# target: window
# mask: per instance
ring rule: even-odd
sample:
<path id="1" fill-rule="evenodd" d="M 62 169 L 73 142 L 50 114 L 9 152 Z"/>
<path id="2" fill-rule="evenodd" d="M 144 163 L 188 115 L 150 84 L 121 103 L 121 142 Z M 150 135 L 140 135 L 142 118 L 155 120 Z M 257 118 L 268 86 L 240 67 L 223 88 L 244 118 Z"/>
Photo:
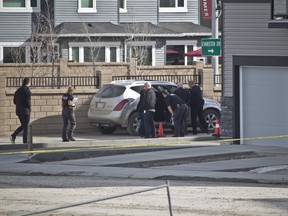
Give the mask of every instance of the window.
<path id="1" fill-rule="evenodd" d="M 127 58 L 136 58 L 137 60 L 137 65 L 141 66 L 151 66 L 152 64 L 152 46 L 128 46 L 127 49 Z"/>
<path id="2" fill-rule="evenodd" d="M 117 62 L 117 48 L 115 47 L 111 47 L 110 50 L 110 62 Z"/>
<path id="3" fill-rule="evenodd" d="M 269 28 L 288 28 L 288 0 L 273 0 L 273 1 L 271 5 L 271 20 L 268 24 Z"/>
<path id="4" fill-rule="evenodd" d="M 26 51 L 25 47 L 3 47 L 3 63 L 25 63 L 26 59 Z"/>
<path id="5" fill-rule="evenodd" d="M 167 45 L 166 48 L 166 65 L 183 65 L 185 64 L 183 55 L 185 52 L 184 53 L 185 46 L 183 45 Z"/>
<path id="6" fill-rule="evenodd" d="M 120 0 L 119 7 L 120 8 L 120 12 L 124 13 L 127 12 L 126 4 L 126 0 Z"/>
<path id="7" fill-rule="evenodd" d="M 274 5 L 273 10 L 273 19 L 279 20 L 280 19 L 288 19 L 288 7 L 287 0 L 274 0 L 273 7 Z"/>
<path id="8" fill-rule="evenodd" d="M 68 60 L 74 60 L 78 62 L 79 62 L 79 48 L 77 47 L 72 47 L 72 55 L 70 59 Z"/>
<path id="9" fill-rule="evenodd" d="M 97 12 L 96 7 L 96 0 L 78 0 L 78 13 L 93 13 Z"/>
<path id="10" fill-rule="evenodd" d="M 84 47 L 84 62 L 105 62 L 105 47 Z"/>
<path id="11" fill-rule="evenodd" d="M 160 0 L 160 12 L 187 12 L 187 0 Z"/>
<path id="12" fill-rule="evenodd" d="M 40 12 L 40 0 L 0 0 L 0 11 L 3 12 Z"/>
<path id="13" fill-rule="evenodd" d="M 30 49 L 30 53 L 28 53 L 28 56 L 30 56 L 30 63 L 38 63 L 40 60 L 41 52 L 41 48 L 38 46 L 31 46 Z"/>

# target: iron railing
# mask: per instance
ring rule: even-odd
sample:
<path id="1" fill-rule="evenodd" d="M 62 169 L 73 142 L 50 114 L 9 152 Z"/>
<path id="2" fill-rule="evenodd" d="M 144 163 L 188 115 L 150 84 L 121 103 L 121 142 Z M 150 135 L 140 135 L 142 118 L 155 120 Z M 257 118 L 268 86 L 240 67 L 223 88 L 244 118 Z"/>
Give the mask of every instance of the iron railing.
<path id="1" fill-rule="evenodd" d="M 222 75 L 214 75 L 214 85 L 217 84 L 222 84 Z"/>
<path id="2" fill-rule="evenodd" d="M 30 86 L 33 87 L 45 87 L 58 88 L 62 87 L 71 86 L 70 85 L 75 87 L 78 86 L 92 86 L 98 89 L 100 84 L 99 80 L 99 76 L 67 76 L 65 77 L 29 77 L 30 79 Z M 18 87 L 22 85 L 22 83 L 23 77 L 6 77 L 6 87 Z"/>
<path id="3" fill-rule="evenodd" d="M 114 81 L 119 80 L 140 80 L 151 81 L 155 80 L 160 81 L 167 81 L 175 83 L 189 84 L 188 83 L 189 80 L 193 80 L 196 84 L 200 85 L 202 81 L 201 76 L 200 74 L 197 75 L 144 75 L 118 76 L 112 76 L 112 80 Z"/>
<path id="4" fill-rule="evenodd" d="M 169 209 L 170 216 L 173 216 L 172 206 L 171 199 L 170 191 L 169 186 L 169 181 L 167 181 L 165 185 L 162 185 L 149 188 L 141 190 L 122 194 L 118 195 L 101 198 L 96 199 L 92 200 L 84 201 L 68 205 L 65 205 L 47 209 L 42 210 L 38 210 L 34 212 L 23 214 L 19 215 L 22 216 L 28 216 L 40 214 L 54 211 L 69 208 L 84 205 L 88 204 L 95 203 L 103 201 L 108 200 L 119 198 L 136 194 L 147 192 L 164 188 L 168 189 L 167 190 L 167 195 L 168 199 Z"/>

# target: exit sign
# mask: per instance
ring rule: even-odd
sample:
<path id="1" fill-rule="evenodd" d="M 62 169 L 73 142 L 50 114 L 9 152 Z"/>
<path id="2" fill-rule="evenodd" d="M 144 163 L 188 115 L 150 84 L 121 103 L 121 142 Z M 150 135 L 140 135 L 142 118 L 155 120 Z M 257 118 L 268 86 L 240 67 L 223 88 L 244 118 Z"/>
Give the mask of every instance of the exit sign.
<path id="1" fill-rule="evenodd" d="M 203 56 L 220 56 L 221 44 L 221 43 L 220 39 L 216 39 L 211 38 L 213 39 L 201 39 L 202 55 Z"/>

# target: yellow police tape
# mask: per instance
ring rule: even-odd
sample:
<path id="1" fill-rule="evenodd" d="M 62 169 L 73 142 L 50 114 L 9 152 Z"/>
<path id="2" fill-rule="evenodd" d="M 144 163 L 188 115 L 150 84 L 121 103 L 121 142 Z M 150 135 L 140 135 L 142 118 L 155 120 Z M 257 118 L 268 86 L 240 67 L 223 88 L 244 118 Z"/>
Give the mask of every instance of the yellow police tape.
<path id="1" fill-rule="evenodd" d="M 228 142 L 242 141 L 255 140 L 269 139 L 284 138 L 288 138 L 288 134 L 286 135 L 268 136 L 264 136 L 251 138 L 247 138 L 227 139 L 220 139 L 222 138 L 217 139 L 201 141 L 191 141 L 186 140 L 181 142 L 180 140 L 177 140 L 177 142 L 168 142 L 161 144 L 151 143 L 147 144 L 134 144 L 128 145 L 104 146 L 90 147 L 72 148 L 56 149 L 40 150 L 26 151 L 0 152 L 0 155 L 22 154 L 30 154 L 45 153 L 49 153 L 66 152 L 71 151 L 86 150 L 84 151 L 91 150 L 107 149 L 111 149 L 120 148 L 118 149 L 125 148 L 131 148 L 148 147 L 153 146 L 151 147 L 162 146 L 167 146 L 179 144 L 184 145 L 189 145 L 197 143 L 204 143 L 202 142 L 208 143 L 212 143 L 219 142 L 223 143 Z"/>

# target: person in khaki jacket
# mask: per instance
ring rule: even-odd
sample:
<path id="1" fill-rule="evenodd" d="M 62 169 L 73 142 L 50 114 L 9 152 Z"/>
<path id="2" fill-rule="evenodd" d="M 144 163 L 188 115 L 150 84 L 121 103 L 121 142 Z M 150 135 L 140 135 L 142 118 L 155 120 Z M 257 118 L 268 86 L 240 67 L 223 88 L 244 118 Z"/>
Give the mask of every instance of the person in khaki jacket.
<path id="1" fill-rule="evenodd" d="M 62 141 L 64 142 L 75 141 L 73 134 L 76 127 L 76 119 L 74 110 L 76 101 L 78 99 L 73 97 L 74 88 L 71 86 L 69 86 L 67 92 L 62 97 L 62 116 L 63 122 L 62 137 Z M 70 121 L 70 127 L 67 134 L 68 121 L 69 123 Z"/>

